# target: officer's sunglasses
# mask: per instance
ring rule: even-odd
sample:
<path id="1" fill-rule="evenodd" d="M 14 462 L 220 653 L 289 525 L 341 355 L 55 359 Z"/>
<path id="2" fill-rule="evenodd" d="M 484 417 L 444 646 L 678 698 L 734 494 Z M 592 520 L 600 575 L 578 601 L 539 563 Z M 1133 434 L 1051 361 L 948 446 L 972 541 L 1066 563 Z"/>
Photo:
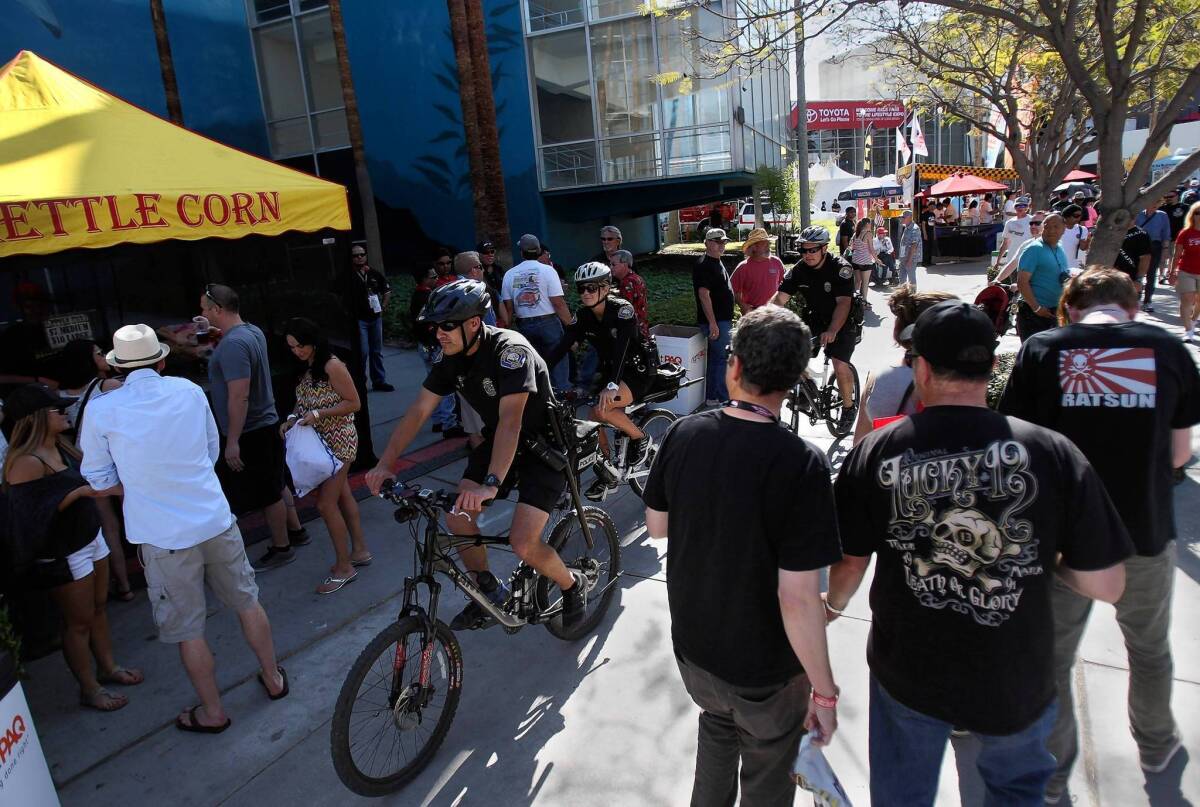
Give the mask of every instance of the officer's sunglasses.
<path id="1" fill-rule="evenodd" d="M 455 321 L 445 321 L 436 324 L 436 327 L 443 332 L 451 332 L 458 328 L 462 323 Z"/>
<path id="2" fill-rule="evenodd" d="M 825 248 L 822 246 L 816 246 L 818 247 L 805 248 L 801 248 L 800 251 L 803 254 L 814 254 L 819 253 Z"/>
<path id="3" fill-rule="evenodd" d="M 588 283 L 584 284 L 578 284 L 576 288 L 579 294 L 587 293 L 591 294 L 598 293 L 602 287 L 598 284 L 592 283 Z"/>

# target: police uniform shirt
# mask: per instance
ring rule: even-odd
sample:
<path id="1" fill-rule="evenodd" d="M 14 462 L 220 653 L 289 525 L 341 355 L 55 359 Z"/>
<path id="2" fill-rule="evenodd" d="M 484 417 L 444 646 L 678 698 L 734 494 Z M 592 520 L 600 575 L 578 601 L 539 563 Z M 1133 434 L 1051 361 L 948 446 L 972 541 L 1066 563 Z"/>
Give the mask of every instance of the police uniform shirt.
<path id="1" fill-rule="evenodd" d="M 793 266 L 786 275 L 780 287 L 781 292 L 793 296 L 802 290 L 806 305 L 804 320 L 814 332 L 825 329 L 832 321 L 838 298 L 853 296 L 852 267 L 845 260 L 827 253 L 823 262 L 816 267 L 810 267 L 802 261 Z"/>
<path id="2" fill-rule="evenodd" d="M 541 431 L 545 423 L 546 409 L 552 398 L 551 383 L 546 364 L 524 336 L 514 331 L 483 325 L 478 348 L 472 355 L 461 353 L 446 357 L 439 348 L 434 351 L 431 370 L 422 386 L 441 397 L 458 392 L 479 414 L 485 426 L 484 436 L 492 437 L 499 422 L 500 399 L 507 395 L 523 393 L 529 394 L 523 413 L 522 430 L 532 434 Z"/>
<path id="3" fill-rule="evenodd" d="M 602 317 L 598 319 L 593 309 L 582 306 L 577 310 L 575 320 L 567 327 L 562 341 L 551 353 L 551 359 L 556 363 L 578 340 L 585 339 L 595 347 L 605 369 L 605 380 L 615 383 L 630 376 L 648 376 L 651 370 L 639 329 L 634 308 L 628 301 L 614 296 L 608 296 Z"/>

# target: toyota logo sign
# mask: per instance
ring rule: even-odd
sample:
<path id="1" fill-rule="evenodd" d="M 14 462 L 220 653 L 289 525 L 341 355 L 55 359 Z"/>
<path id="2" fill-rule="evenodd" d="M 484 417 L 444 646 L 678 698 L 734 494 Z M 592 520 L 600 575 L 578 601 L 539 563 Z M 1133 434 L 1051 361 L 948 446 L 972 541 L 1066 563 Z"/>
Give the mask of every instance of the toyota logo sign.
<path id="1" fill-rule="evenodd" d="M 817 110 L 813 108 L 809 107 L 806 111 L 806 117 L 807 123 L 811 125 L 817 121 L 818 115 Z"/>

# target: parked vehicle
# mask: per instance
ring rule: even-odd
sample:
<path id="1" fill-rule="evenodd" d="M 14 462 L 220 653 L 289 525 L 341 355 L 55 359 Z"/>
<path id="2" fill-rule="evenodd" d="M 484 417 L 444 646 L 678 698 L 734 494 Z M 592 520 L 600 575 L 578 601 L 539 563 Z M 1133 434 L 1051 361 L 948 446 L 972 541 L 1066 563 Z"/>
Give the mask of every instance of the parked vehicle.
<path id="1" fill-rule="evenodd" d="M 792 219 L 791 214 L 775 214 L 772 203 L 762 201 L 761 206 L 764 225 L 770 230 L 790 227 Z M 749 202 L 742 205 L 737 223 L 739 239 L 744 239 L 755 226 L 754 204 Z"/>

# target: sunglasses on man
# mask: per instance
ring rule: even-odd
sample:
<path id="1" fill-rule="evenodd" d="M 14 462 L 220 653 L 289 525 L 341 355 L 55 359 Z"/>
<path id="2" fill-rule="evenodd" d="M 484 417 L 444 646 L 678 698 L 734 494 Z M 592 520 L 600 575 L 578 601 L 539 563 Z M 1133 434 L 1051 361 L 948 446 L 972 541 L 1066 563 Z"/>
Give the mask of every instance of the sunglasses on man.
<path id="1" fill-rule="evenodd" d="M 1038 220 L 1040 221 L 1031 221 L 1030 225 L 1032 226 L 1030 227 L 1041 227 L 1043 223 L 1043 221 Z"/>
<path id="2" fill-rule="evenodd" d="M 462 323 L 455 321 L 444 321 L 436 324 L 436 327 L 443 332 L 451 332 L 458 328 Z"/>

